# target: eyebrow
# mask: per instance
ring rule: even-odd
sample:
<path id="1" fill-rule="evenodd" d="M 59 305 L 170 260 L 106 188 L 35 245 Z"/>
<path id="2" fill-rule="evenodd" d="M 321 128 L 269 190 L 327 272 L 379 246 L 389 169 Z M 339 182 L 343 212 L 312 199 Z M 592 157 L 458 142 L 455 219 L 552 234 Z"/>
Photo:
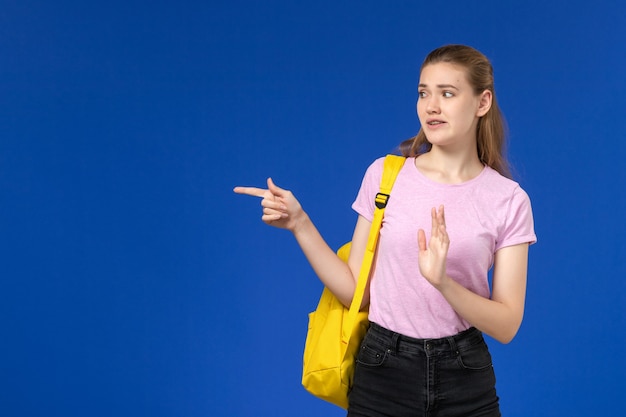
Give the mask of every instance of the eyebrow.
<path id="1" fill-rule="evenodd" d="M 459 88 L 451 84 L 439 84 L 435 86 L 438 87 L 436 88 L 442 89 L 453 88 L 451 89 L 459 90 Z M 423 84 L 419 84 L 418 87 L 423 88 L 429 87 L 427 86 L 429 85 L 421 83 Z"/>

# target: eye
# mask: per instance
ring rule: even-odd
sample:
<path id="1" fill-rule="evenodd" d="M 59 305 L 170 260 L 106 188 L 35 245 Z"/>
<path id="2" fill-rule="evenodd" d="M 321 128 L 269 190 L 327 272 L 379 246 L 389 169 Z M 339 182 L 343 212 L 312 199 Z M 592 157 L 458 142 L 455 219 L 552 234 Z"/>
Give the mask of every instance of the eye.
<path id="1" fill-rule="evenodd" d="M 419 91 L 418 93 L 418 97 L 421 98 L 422 98 L 426 97 L 427 93 L 424 91 Z"/>
<path id="2" fill-rule="evenodd" d="M 448 98 L 450 98 L 454 96 L 454 94 L 450 91 L 444 91 L 443 93 L 443 97 Z"/>

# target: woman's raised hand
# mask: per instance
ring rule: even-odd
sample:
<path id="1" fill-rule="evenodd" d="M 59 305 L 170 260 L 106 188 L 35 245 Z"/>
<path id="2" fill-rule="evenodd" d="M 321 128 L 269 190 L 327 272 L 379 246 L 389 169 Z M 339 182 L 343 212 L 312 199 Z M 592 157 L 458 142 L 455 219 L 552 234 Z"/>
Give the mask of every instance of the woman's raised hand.
<path id="1" fill-rule="evenodd" d="M 446 229 L 444 208 L 442 204 L 438 210 L 432 207 L 431 214 L 432 228 L 430 240 L 431 241 L 427 242 L 424 230 L 420 229 L 418 232 L 418 242 L 419 252 L 418 257 L 420 272 L 431 284 L 437 288 L 445 282 L 446 277 L 446 262 L 450 241 Z"/>
<path id="2" fill-rule="evenodd" d="M 262 209 L 262 220 L 267 224 L 276 227 L 289 230 L 293 232 L 299 219 L 304 213 L 300 204 L 291 191 L 285 190 L 275 185 L 270 177 L 267 180 L 267 189 L 252 187 L 243 187 L 239 186 L 234 188 L 235 193 L 247 195 L 262 198 L 261 203 Z"/>

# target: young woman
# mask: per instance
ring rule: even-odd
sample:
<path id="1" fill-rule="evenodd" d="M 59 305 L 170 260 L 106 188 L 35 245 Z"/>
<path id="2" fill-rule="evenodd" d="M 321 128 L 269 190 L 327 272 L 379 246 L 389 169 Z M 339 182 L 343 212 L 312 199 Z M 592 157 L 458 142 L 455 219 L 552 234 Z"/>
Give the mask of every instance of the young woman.
<path id="1" fill-rule="evenodd" d="M 348 416 L 500 416 L 499 406 L 490 354 L 482 336 L 483 332 L 504 343 L 510 342 L 520 327 L 524 309 L 529 244 L 536 242 L 529 198 L 519 185 L 510 179 L 504 154 L 504 123 L 496 101 L 492 66 L 484 55 L 469 46 L 449 45 L 434 50 L 426 57 L 420 72 L 417 107 L 421 128 L 417 136 L 400 145 L 406 161 L 396 180 L 385 213 L 376 257 L 364 303 L 369 305 L 370 327 L 358 355 L 353 388 L 350 394 Z M 277 186 L 268 178 L 267 188 L 236 187 L 235 192 L 262 198 L 263 222 L 291 231 L 320 279 L 346 306 L 350 304 L 364 253 L 383 167 L 383 158 L 379 158 L 368 169 L 353 207 L 358 214 L 348 264 L 343 263 L 325 242 L 292 193 Z M 487 273 L 493 265 L 491 292 Z"/>

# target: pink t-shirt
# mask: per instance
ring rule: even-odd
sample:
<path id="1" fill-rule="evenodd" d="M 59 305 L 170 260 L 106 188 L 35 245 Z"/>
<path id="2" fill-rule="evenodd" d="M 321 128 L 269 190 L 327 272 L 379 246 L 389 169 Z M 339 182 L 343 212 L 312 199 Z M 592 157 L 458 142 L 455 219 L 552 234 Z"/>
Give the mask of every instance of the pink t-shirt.
<path id="1" fill-rule="evenodd" d="M 390 330 L 415 338 L 438 338 L 452 335 L 469 328 L 470 324 L 459 316 L 440 293 L 420 273 L 418 263 L 417 229 L 423 229 L 430 240 L 431 208 L 445 205 L 446 227 L 451 241 L 447 261 L 447 274 L 465 287 L 484 297 L 490 297 L 488 272 L 493 263 L 495 251 L 503 247 L 536 242 L 530 199 L 517 183 L 504 177 L 490 167 L 486 167 L 476 178 L 460 184 L 445 184 L 434 182 L 422 174 L 415 166 L 415 158 L 408 157 L 396 180 L 385 212 L 379 240 L 378 254 L 371 281 L 369 319 Z M 374 199 L 379 190 L 384 158 L 379 158 L 368 168 L 356 199 L 352 206 L 355 211 L 370 221 L 373 217 Z"/>

